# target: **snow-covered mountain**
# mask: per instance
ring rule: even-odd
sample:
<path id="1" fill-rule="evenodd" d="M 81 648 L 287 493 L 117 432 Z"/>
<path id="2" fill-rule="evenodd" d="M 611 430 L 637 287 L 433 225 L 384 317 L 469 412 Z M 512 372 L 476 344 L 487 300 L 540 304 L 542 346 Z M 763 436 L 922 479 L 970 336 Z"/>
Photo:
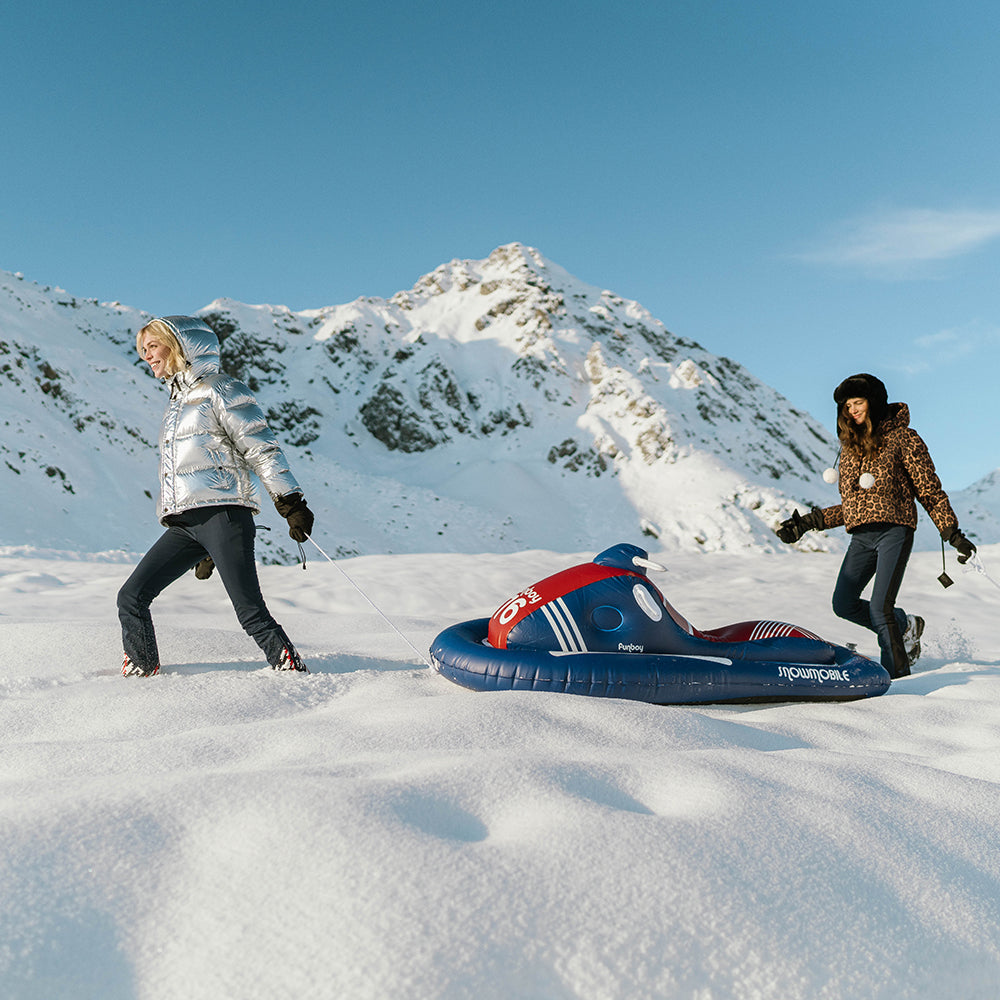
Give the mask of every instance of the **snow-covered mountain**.
<path id="1" fill-rule="evenodd" d="M 962 526 L 968 535 L 979 543 L 991 542 L 1000 537 L 1000 468 L 991 472 L 952 498 Z"/>
<path id="2" fill-rule="evenodd" d="M 531 248 L 511 243 L 481 261 L 453 260 L 394 296 L 305 311 L 219 299 L 198 312 L 221 334 L 224 368 L 252 386 L 280 437 L 317 518 L 315 538 L 332 556 L 377 552 L 559 550 L 599 549 L 608 539 L 653 537 L 659 549 L 733 550 L 777 546 L 771 527 L 793 507 L 836 502 L 836 491 L 821 480 L 836 445 L 823 427 L 737 363 L 672 334 L 639 304 L 581 282 Z M 135 334 L 150 315 L 115 303 L 101 305 L 0 271 L 0 545 L 83 552 L 143 551 L 155 536 L 156 435 L 167 393 L 135 355 Z M 269 503 L 259 521 L 276 529 L 259 539 L 262 559 L 286 562 L 295 549 Z M 809 536 L 803 545 L 838 547 L 842 538 Z"/>

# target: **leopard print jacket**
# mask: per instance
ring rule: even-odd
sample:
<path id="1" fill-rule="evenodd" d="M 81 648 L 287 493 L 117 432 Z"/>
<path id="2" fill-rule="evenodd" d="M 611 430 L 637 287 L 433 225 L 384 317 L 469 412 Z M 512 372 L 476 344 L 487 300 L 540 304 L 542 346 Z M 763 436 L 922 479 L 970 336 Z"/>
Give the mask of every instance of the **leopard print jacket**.
<path id="1" fill-rule="evenodd" d="M 958 526 L 957 518 L 943 489 L 926 445 L 917 433 L 909 427 L 909 409 L 906 403 L 890 404 L 882 444 L 872 459 L 864 459 L 856 450 L 844 448 L 840 456 L 839 488 L 842 503 L 823 509 L 824 529 L 844 525 L 848 532 L 867 524 L 889 524 L 915 528 L 917 523 L 916 498 L 921 503 L 942 535 L 946 537 Z M 874 485 L 868 489 L 862 488 L 858 480 L 865 472 L 874 476 Z"/>

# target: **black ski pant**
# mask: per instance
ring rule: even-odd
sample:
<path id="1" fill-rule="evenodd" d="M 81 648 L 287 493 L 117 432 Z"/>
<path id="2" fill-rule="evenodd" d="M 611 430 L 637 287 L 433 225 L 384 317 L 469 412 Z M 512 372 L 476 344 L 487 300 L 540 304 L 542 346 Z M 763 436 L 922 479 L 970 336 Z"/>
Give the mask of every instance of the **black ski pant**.
<path id="1" fill-rule="evenodd" d="M 881 663 L 892 677 L 906 676 L 910 671 L 902 636 L 906 629 L 907 615 L 895 605 L 913 543 L 913 529 L 896 525 L 865 525 L 854 530 L 838 576 L 832 599 L 833 610 L 838 616 L 875 632 L 879 642 Z M 863 600 L 860 595 L 874 576 L 870 600 Z"/>
<path id="2" fill-rule="evenodd" d="M 122 627 L 124 652 L 133 663 L 143 669 L 151 669 L 160 662 L 150 608 L 152 601 L 168 586 L 192 568 L 207 555 L 211 556 L 243 629 L 260 647 L 271 666 L 279 664 L 284 650 L 293 648 L 286 634 L 269 612 L 260 589 L 254 554 L 255 527 L 252 512 L 248 507 L 226 505 L 199 508 L 172 515 L 169 527 L 148 551 L 118 593 L 118 612 Z"/>

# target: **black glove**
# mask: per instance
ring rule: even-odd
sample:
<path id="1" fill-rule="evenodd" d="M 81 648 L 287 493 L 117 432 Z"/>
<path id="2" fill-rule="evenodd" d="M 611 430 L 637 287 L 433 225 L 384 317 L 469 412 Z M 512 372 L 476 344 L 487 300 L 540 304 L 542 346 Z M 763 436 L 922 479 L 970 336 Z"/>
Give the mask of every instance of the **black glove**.
<path id="1" fill-rule="evenodd" d="M 792 517 L 782 522 L 775 531 L 780 540 L 789 544 L 798 541 L 808 530 L 821 530 L 825 527 L 823 513 L 821 508 L 813 507 L 809 513 L 803 516 L 799 514 L 798 510 L 793 511 Z"/>
<path id="2" fill-rule="evenodd" d="M 309 509 L 302 494 L 296 493 L 277 498 L 274 502 L 278 513 L 288 521 L 290 537 L 297 542 L 302 543 L 310 536 L 314 522 L 314 515 Z"/>
<path id="3" fill-rule="evenodd" d="M 212 574 L 215 564 L 211 556 L 205 556 L 194 568 L 195 575 L 197 579 L 202 580 L 208 579 Z"/>
<path id="4" fill-rule="evenodd" d="M 958 562 L 961 564 L 965 564 L 971 556 L 976 553 L 976 547 L 962 532 L 957 526 L 948 535 L 943 536 L 948 543 L 959 551 Z"/>

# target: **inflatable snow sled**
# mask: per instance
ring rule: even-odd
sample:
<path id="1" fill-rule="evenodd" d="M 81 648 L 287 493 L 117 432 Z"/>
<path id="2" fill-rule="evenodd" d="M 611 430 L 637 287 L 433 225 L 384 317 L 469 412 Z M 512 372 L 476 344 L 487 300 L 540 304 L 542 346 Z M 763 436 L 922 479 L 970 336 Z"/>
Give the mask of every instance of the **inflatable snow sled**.
<path id="1" fill-rule="evenodd" d="M 474 690 L 535 690 L 638 700 L 662 704 L 858 699 L 883 694 L 890 687 L 890 675 L 881 665 L 845 647 L 834 645 L 797 626 L 775 621 L 744 622 L 709 631 L 697 630 L 672 607 L 646 575 L 649 568 L 659 569 L 637 545 L 619 544 L 600 553 L 592 562 L 567 569 L 530 586 L 500 607 L 491 617 L 456 624 L 439 633 L 430 649 L 433 665 L 447 679 Z"/>

